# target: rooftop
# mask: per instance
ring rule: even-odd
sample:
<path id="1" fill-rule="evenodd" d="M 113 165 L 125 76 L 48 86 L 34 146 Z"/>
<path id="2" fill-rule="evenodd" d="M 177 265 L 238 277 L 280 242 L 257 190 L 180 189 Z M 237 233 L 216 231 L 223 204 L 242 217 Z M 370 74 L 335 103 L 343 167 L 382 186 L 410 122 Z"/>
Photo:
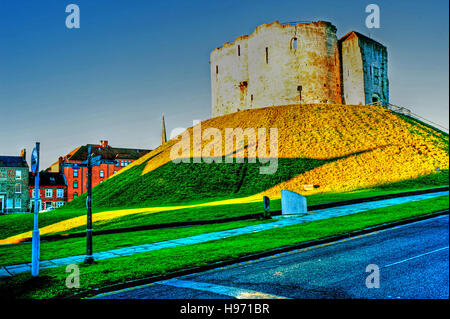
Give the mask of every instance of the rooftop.
<path id="1" fill-rule="evenodd" d="M 0 156 L 0 167 L 28 167 L 28 165 L 26 161 L 23 157 L 19 156 Z"/>
<path id="2" fill-rule="evenodd" d="M 77 148 L 73 151 L 65 156 L 64 159 L 68 161 L 83 161 L 87 160 L 88 152 L 88 146 L 91 145 L 92 149 L 93 156 L 102 155 L 103 158 L 108 159 L 116 160 L 117 159 L 137 159 L 151 151 L 152 150 L 144 149 L 122 148 L 111 147 L 106 140 L 100 144 L 88 144 Z"/>
<path id="3" fill-rule="evenodd" d="M 339 39 L 339 41 L 344 41 L 352 35 L 354 35 L 359 38 L 368 41 L 373 42 L 379 45 L 384 47 L 384 45 L 383 45 L 377 41 L 363 34 L 356 31 L 351 31 Z"/>
<path id="4" fill-rule="evenodd" d="M 39 175 L 39 185 L 42 186 L 67 186 L 66 180 L 63 174 L 62 173 L 40 172 Z M 34 186 L 35 181 L 35 177 L 31 173 L 29 176 L 29 186 Z"/>

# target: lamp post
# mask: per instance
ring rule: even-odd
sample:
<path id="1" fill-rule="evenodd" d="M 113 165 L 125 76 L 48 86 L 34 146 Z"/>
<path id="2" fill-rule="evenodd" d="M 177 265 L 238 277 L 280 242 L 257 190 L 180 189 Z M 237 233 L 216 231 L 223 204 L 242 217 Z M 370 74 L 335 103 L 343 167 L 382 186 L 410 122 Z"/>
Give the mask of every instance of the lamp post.
<path id="1" fill-rule="evenodd" d="M 87 198 L 86 202 L 87 210 L 87 226 L 86 230 L 87 248 L 86 256 L 84 262 L 89 264 L 94 261 L 93 255 L 92 244 L 92 230 L 93 232 L 92 225 L 92 172 L 91 149 L 91 145 L 88 146 L 87 169 Z"/>
<path id="2" fill-rule="evenodd" d="M 40 143 L 36 141 L 36 146 L 32 153 L 31 161 L 32 171 L 35 177 L 35 200 L 34 225 L 32 235 L 32 276 L 36 278 L 39 274 L 39 266 L 40 244 L 40 235 L 38 225 L 39 201 L 39 165 L 40 147 Z"/>
<path id="3" fill-rule="evenodd" d="M 101 164 L 116 164 L 116 160 L 103 159 L 101 155 L 92 156 L 92 149 L 91 145 L 88 145 L 88 153 L 87 160 L 81 163 L 62 163 L 61 166 L 64 167 L 71 167 L 77 169 L 83 167 L 87 167 L 87 195 L 86 204 L 87 212 L 86 235 L 86 256 L 84 260 L 85 263 L 90 264 L 94 262 L 93 252 L 92 245 L 92 235 L 93 231 L 92 220 L 92 167 L 97 166 Z"/>

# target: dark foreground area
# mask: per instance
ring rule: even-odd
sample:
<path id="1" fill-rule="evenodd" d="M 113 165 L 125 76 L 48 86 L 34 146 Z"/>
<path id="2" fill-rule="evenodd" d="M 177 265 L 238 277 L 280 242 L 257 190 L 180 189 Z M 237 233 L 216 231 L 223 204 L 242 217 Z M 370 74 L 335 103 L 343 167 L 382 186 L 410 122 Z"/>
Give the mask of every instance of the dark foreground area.
<path id="1" fill-rule="evenodd" d="M 391 299 L 424 298 L 449 298 L 449 234 L 448 225 L 449 217 L 446 215 L 340 241 L 233 265 L 204 272 L 97 296 L 96 298 L 157 299 L 284 298 L 387 298 Z M 367 269 L 367 265 L 376 265 L 379 269 L 379 288 L 366 288 L 367 276 L 374 276 L 373 268 Z"/>

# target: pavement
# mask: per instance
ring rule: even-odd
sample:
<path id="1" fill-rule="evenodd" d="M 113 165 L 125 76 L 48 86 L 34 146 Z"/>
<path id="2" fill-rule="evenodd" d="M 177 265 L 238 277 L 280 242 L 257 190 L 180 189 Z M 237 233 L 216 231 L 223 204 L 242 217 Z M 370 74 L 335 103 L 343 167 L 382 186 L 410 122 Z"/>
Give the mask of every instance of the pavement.
<path id="1" fill-rule="evenodd" d="M 448 195 L 449 191 L 438 192 L 369 202 L 342 206 L 312 211 L 311 213 L 300 215 L 284 215 L 275 217 L 273 222 L 262 224 L 209 233 L 160 242 L 127 247 L 106 251 L 94 253 L 93 256 L 95 260 L 101 260 L 132 255 L 137 253 L 141 253 L 180 246 L 197 244 L 225 238 L 283 227 L 314 221 L 348 215 L 374 209 L 442 196 Z M 46 269 L 84 262 L 85 255 L 72 256 L 43 261 L 40 262 L 40 269 Z M 6 277 L 29 271 L 31 271 L 31 263 L 5 266 L 0 266 L 0 277 Z"/>
<path id="2" fill-rule="evenodd" d="M 342 299 L 356 298 L 371 299 L 428 299 L 449 299 L 449 215 L 443 215 L 437 217 L 322 245 L 310 247 L 259 259 L 223 267 L 203 272 L 98 295 L 93 298 L 100 299 L 273 299 L 288 298 L 301 299 L 321 299 L 325 298 Z M 370 279 L 376 266 L 378 270 L 379 281 Z M 368 288 L 367 284 L 379 282 L 379 288 Z"/>

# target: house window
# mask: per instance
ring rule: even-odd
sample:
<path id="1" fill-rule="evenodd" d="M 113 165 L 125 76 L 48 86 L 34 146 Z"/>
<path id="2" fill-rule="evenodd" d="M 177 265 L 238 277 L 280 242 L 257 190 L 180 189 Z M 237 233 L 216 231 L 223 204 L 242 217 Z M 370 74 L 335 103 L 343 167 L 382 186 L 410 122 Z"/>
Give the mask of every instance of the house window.
<path id="1" fill-rule="evenodd" d="M 75 169 L 73 171 L 73 177 L 78 177 L 78 171 L 79 170 Z"/>
<path id="2" fill-rule="evenodd" d="M 18 170 L 16 170 L 16 180 L 21 180 L 22 178 L 22 171 Z"/>
<path id="3" fill-rule="evenodd" d="M 73 193 L 73 198 L 74 198 L 78 197 L 78 193 L 76 192 Z"/>
<path id="4" fill-rule="evenodd" d="M 51 189 L 46 189 L 45 192 L 45 197 L 48 198 L 52 198 L 53 196 L 53 190 Z"/>
<path id="5" fill-rule="evenodd" d="M 15 193 L 21 193 L 21 184 L 15 184 Z"/>
<path id="6" fill-rule="evenodd" d="M 57 208 L 58 208 L 64 205 L 64 202 L 57 202 Z"/>
<path id="7" fill-rule="evenodd" d="M 0 183 L 0 193 L 6 193 L 6 184 L 2 183 Z"/>
<path id="8" fill-rule="evenodd" d="M 15 202 L 15 208 L 21 208 L 21 199 L 16 199 Z"/>
<path id="9" fill-rule="evenodd" d="M 270 63 L 269 62 L 268 49 L 268 47 L 266 47 L 265 50 L 266 56 L 265 54 L 266 60 L 266 64 Z"/>
<path id="10" fill-rule="evenodd" d="M 57 198 L 63 198 L 64 196 L 64 189 L 57 189 Z"/>
<path id="11" fill-rule="evenodd" d="M 116 174 L 117 172 L 118 171 L 113 171 L 113 174 Z"/>
<path id="12" fill-rule="evenodd" d="M 74 181 L 73 184 L 73 188 L 78 188 L 78 181 Z"/>
<path id="13" fill-rule="evenodd" d="M 13 199 L 7 199 L 6 204 L 6 208 L 8 209 L 12 209 L 13 207 Z"/>
<path id="14" fill-rule="evenodd" d="M 7 177 L 6 170 L 1 169 L 0 172 L 0 180 L 6 180 Z"/>
<path id="15" fill-rule="evenodd" d="M 100 177 L 100 178 L 104 178 L 104 171 L 102 170 L 100 170 L 100 175 L 99 173 Z"/>
<path id="16" fill-rule="evenodd" d="M 120 163 L 119 161 L 115 161 L 115 166 L 118 167 L 119 167 Z"/>

